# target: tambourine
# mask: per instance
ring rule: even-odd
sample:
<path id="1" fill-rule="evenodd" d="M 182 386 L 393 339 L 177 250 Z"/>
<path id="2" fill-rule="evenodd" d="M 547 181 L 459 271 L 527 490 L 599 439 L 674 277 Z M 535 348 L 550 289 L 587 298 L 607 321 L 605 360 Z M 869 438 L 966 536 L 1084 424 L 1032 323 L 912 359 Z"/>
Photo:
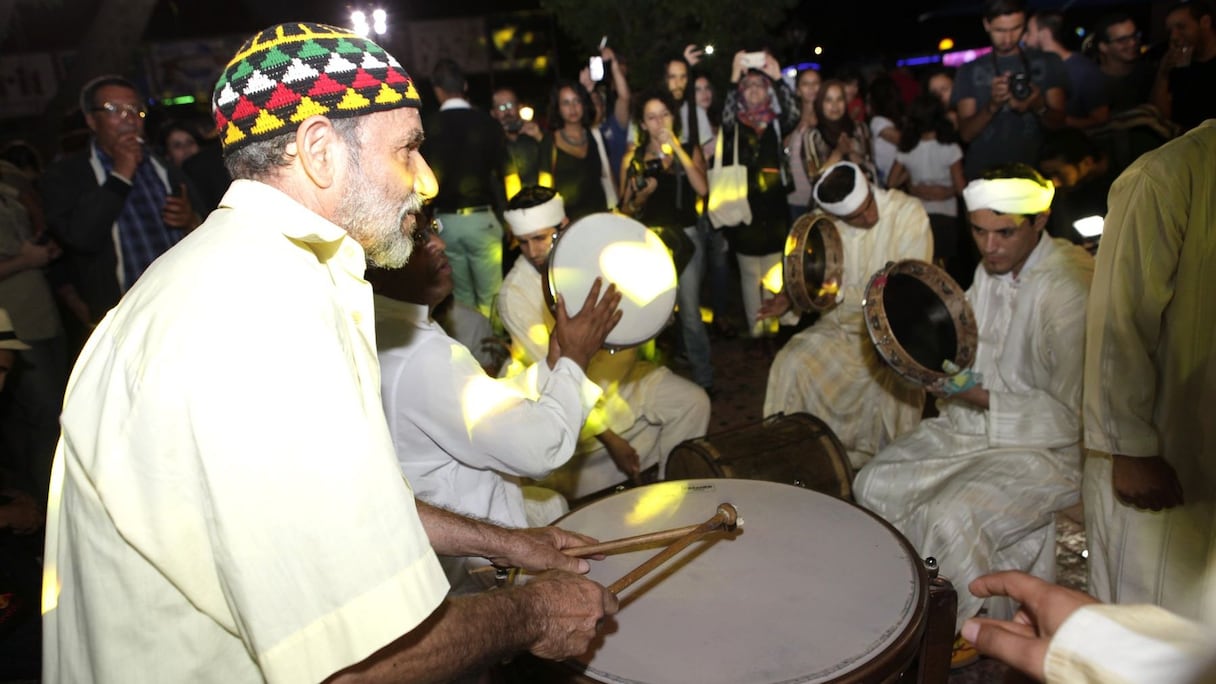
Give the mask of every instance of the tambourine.
<path id="1" fill-rule="evenodd" d="M 943 362 L 949 360 L 960 368 L 968 368 L 974 361 L 978 335 L 974 312 L 967 301 L 964 290 L 943 270 L 932 264 L 917 259 L 889 263 L 871 277 L 866 289 L 863 311 L 869 335 L 881 356 L 895 371 L 908 380 L 924 385 L 929 385 L 954 374 L 943 371 Z"/>
<path id="2" fill-rule="evenodd" d="M 658 235 L 636 220 L 616 214 L 598 213 L 581 218 L 559 234 L 549 254 L 546 268 L 542 270 L 543 292 L 550 311 L 556 311 L 557 294 L 564 296 L 569 316 L 580 310 L 596 278 L 602 278 L 602 292 L 614 283 L 622 296 L 619 307 L 623 317 L 605 340 L 605 348 L 618 349 L 639 345 L 655 337 L 670 320 L 677 298 L 677 274 L 670 253 Z"/>
<path id="3" fill-rule="evenodd" d="M 816 212 L 803 215 L 796 220 L 788 235 L 784 251 L 783 277 L 785 290 L 793 305 L 800 311 L 818 310 L 825 311 L 836 306 L 838 293 L 843 281 L 843 248 L 839 232 L 834 222 L 825 214 Z"/>

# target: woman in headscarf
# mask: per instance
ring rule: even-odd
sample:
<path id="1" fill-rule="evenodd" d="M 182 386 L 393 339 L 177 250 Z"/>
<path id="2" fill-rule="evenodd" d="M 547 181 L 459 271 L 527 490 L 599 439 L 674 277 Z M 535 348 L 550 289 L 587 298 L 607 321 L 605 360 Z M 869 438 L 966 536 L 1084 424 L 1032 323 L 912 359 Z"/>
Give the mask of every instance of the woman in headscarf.
<path id="1" fill-rule="evenodd" d="M 832 78 L 822 84 L 815 102 L 817 125 L 810 130 L 803 144 L 804 159 L 810 179 L 817 179 L 821 170 L 841 161 L 849 161 L 858 165 L 870 180 L 877 181 L 871 148 L 871 137 L 868 127 L 863 123 L 856 121 L 849 115 L 845 84 Z"/>

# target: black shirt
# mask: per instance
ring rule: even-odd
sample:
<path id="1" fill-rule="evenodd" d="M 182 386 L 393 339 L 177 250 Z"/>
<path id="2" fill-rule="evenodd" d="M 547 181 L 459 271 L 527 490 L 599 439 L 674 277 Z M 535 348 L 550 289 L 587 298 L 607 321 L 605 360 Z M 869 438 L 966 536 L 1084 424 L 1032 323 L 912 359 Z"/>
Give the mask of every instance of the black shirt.
<path id="1" fill-rule="evenodd" d="M 1188 66 L 1174 69 L 1169 74 L 1169 87 L 1171 98 L 1172 119 L 1186 130 L 1193 128 L 1206 119 L 1216 117 L 1216 57 L 1203 62 L 1194 62 Z"/>
<path id="2" fill-rule="evenodd" d="M 505 207 L 504 191 L 500 174 L 506 162 L 506 140 L 500 124 L 485 112 L 469 108 L 454 108 L 440 111 L 428 118 L 424 126 L 426 137 L 421 149 L 422 154 L 435 174 L 439 187 L 435 203 L 436 210 L 442 213 L 451 213 L 461 208 L 479 206 Z"/>

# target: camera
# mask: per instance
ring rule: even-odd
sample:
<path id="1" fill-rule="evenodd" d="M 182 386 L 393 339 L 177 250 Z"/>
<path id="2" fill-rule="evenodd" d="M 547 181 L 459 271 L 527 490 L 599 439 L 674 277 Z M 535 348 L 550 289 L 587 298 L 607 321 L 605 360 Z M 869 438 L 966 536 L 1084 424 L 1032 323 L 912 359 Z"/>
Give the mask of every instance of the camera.
<path id="1" fill-rule="evenodd" d="M 1032 94 L 1032 90 L 1029 73 L 1021 72 L 1010 75 L 1009 88 L 1011 96 L 1015 99 L 1020 101 L 1030 98 Z"/>
<path id="2" fill-rule="evenodd" d="M 630 172 L 633 179 L 635 190 L 639 191 L 645 188 L 647 177 L 657 177 L 662 170 L 662 159 L 652 159 L 644 161 L 636 155 L 631 162 L 631 168 Z"/>

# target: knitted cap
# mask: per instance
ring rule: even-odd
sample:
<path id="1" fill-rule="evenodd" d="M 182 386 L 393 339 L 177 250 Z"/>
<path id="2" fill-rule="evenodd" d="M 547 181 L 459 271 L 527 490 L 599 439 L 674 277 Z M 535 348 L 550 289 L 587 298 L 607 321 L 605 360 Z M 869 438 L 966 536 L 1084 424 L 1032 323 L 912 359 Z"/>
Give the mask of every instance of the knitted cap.
<path id="1" fill-rule="evenodd" d="M 408 106 L 420 107 L 421 100 L 412 80 L 395 58 L 373 42 L 346 29 L 314 23 L 285 23 L 266 29 L 246 42 L 228 64 L 215 86 L 212 105 L 214 116 L 226 154 L 251 142 L 273 138 L 289 131 L 292 126 L 313 115 L 324 115 L 332 119 L 356 116 Z"/>

